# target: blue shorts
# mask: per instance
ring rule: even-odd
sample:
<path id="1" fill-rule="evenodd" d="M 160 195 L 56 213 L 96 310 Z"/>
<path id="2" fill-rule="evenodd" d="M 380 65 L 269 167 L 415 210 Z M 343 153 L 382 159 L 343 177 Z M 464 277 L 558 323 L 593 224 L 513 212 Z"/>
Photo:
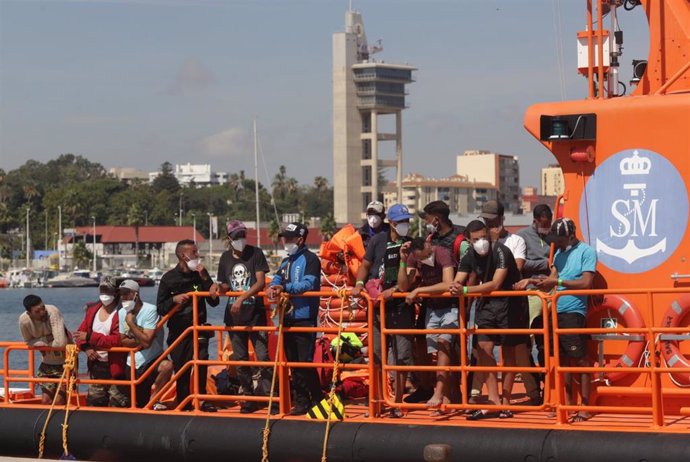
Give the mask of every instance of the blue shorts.
<path id="1" fill-rule="evenodd" d="M 427 307 L 425 325 L 427 329 L 457 329 L 459 326 L 459 312 L 457 307 L 445 308 L 435 308 Z M 452 343 L 453 337 L 458 337 L 450 334 L 426 334 L 427 349 L 428 353 L 433 353 L 438 351 L 438 341 L 442 340 L 448 343 Z"/>

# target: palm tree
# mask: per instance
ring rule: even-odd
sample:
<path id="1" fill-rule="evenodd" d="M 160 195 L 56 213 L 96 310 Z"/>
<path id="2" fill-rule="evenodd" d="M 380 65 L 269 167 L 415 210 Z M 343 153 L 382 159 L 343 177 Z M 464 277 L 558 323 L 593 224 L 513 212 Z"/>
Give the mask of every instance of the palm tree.
<path id="1" fill-rule="evenodd" d="M 332 214 L 329 214 L 321 220 L 320 229 L 320 233 L 325 241 L 330 240 L 335 232 L 337 228 L 334 218 Z"/>
<path id="2" fill-rule="evenodd" d="M 314 188 L 318 191 L 325 191 L 328 187 L 328 180 L 322 176 L 316 176 L 314 179 Z"/>
<path id="3" fill-rule="evenodd" d="M 277 252 L 277 245 L 279 241 L 280 226 L 277 220 L 273 217 L 269 225 L 268 235 L 274 245 L 274 252 L 278 253 Z"/>

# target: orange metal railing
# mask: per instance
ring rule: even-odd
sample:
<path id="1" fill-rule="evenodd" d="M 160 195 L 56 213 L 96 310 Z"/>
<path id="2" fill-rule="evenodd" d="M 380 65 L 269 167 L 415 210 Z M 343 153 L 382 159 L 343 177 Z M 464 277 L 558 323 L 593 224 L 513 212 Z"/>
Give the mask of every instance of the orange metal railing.
<path id="1" fill-rule="evenodd" d="M 367 306 L 367 325 L 362 327 L 345 326 L 341 331 L 369 335 L 368 364 L 342 364 L 344 370 L 366 369 L 370 379 L 369 395 L 366 402 L 369 422 L 378 420 L 383 406 L 414 410 L 425 409 L 427 405 L 395 402 L 384 392 L 383 380 L 392 371 L 430 372 L 442 370 L 461 374 L 460 388 L 465 391 L 469 372 L 544 373 L 544 401 L 543 406 L 470 404 L 464 392 L 459 403 L 444 405 L 446 410 L 503 409 L 518 411 L 545 411 L 550 408 L 556 412 L 556 419 L 539 421 L 541 426 L 569 428 L 568 412 L 575 411 L 612 414 L 637 414 L 651 417 L 651 424 L 641 427 L 642 431 L 673 431 L 690 432 L 687 425 L 671 428 L 664 407 L 665 400 L 670 397 L 690 398 L 690 389 L 663 388 L 662 377 L 672 373 L 690 373 L 690 368 L 662 366 L 656 355 L 660 348 L 661 334 L 689 334 L 688 327 L 655 327 L 656 312 L 655 296 L 690 293 L 690 289 L 673 289 L 585 290 L 575 291 L 571 290 L 548 294 L 536 291 L 494 292 L 488 295 L 470 295 L 458 297 L 459 327 L 454 329 L 388 329 L 385 320 L 385 300 L 380 300 L 381 365 L 375 363 L 373 346 L 374 302 L 363 293 Z M 181 341 L 191 335 L 194 339 L 194 356 L 183 368 L 175 372 L 170 382 L 160 390 L 156 390 L 145 408 L 125 412 L 151 412 L 152 405 L 170 392 L 177 378 L 191 369 L 191 395 L 177 404 L 177 412 L 191 402 L 195 412 L 199 412 L 200 402 L 206 400 L 225 402 L 245 401 L 268 402 L 268 396 L 223 395 L 199 394 L 199 367 L 212 365 L 273 367 L 273 361 L 242 361 L 217 359 L 213 360 L 199 360 L 198 338 L 201 332 L 214 332 L 221 339 L 225 332 L 239 332 L 264 331 L 278 334 L 276 326 L 246 327 L 203 326 L 195 322 L 167 347 L 157 362 L 136 380 L 100 380 L 78 379 L 78 385 L 99 384 L 129 386 L 134 409 L 136 386 L 147 378 Z M 550 344 L 558 345 L 560 334 L 613 334 L 644 335 L 651 354 L 646 364 L 635 367 L 597 366 L 579 367 L 561 365 L 559 348 L 553 348 L 553 356 L 549 356 Z M 557 303 L 559 298 L 566 295 L 604 296 L 625 294 L 646 298 L 645 327 L 564 329 L 557 325 Z M 527 295 L 540 297 L 544 319 L 553 319 L 553 329 L 548 321 L 540 329 L 479 329 L 467 325 L 467 306 L 478 297 L 521 297 Z M 536 367 L 472 366 L 467 347 L 468 335 L 489 334 L 544 336 L 545 364 Z M 650 387 L 630 387 L 617 390 L 622 396 L 642 395 L 649 397 L 650 405 L 629 404 L 622 400 L 620 405 L 566 404 L 567 385 L 564 381 L 564 374 L 580 373 L 597 374 L 616 371 L 646 374 L 649 378 Z M 387 335 L 418 335 L 429 333 L 456 335 L 460 343 L 459 363 L 446 366 L 422 365 L 404 366 L 387 364 Z M 57 382 L 58 379 L 39 378 L 34 375 L 33 351 L 46 348 L 29 348 L 21 342 L 0 342 L 4 360 L 2 373 L 4 392 L 9 397 L 10 383 L 29 383 L 34 387 L 37 382 Z M 276 398 L 281 415 L 290 411 L 289 374 L 290 368 L 334 368 L 333 363 L 316 363 L 288 362 L 282 354 L 276 366 L 279 382 Z M 9 358 L 11 351 L 24 350 L 29 354 L 27 369 L 9 369 Z M 296 332 L 337 333 L 339 327 L 284 327 L 282 333 Z M 34 401 L 10 402 L 6 399 L 0 406 L 44 407 Z M 339 297 L 335 291 L 306 292 L 300 296 L 325 297 Z M 193 298 L 194 320 L 198 313 L 198 297 L 209 295 L 201 291 L 188 294 Z M 127 351 L 131 356 L 132 377 L 134 373 L 133 348 L 113 348 L 109 351 Z M 101 411 L 124 412 L 116 408 L 93 408 Z M 452 296 L 420 294 L 422 298 Z M 173 313 L 169 314 L 159 322 L 159 329 Z M 402 293 L 393 296 L 400 299 L 408 294 Z M 683 408 L 681 414 L 689 414 L 690 410 Z M 284 342 L 281 334 L 276 341 Z M 228 292 L 231 297 L 240 293 Z M 611 429 L 607 425 L 598 429 Z"/>

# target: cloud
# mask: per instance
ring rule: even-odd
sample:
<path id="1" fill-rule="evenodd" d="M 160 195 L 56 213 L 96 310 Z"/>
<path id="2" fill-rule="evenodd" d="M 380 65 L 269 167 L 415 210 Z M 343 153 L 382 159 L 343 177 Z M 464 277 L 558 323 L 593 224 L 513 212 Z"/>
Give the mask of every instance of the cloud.
<path id="1" fill-rule="evenodd" d="M 217 133 L 203 138 L 200 142 L 202 150 L 209 155 L 215 157 L 243 157 L 253 153 L 253 146 L 250 134 L 248 129 L 241 127 L 232 127 Z"/>
<path id="2" fill-rule="evenodd" d="M 181 64 L 174 80 L 168 88 L 168 93 L 172 95 L 180 95 L 196 91 L 205 89 L 215 84 L 216 80 L 214 74 L 202 64 L 198 58 L 192 57 L 184 60 Z"/>

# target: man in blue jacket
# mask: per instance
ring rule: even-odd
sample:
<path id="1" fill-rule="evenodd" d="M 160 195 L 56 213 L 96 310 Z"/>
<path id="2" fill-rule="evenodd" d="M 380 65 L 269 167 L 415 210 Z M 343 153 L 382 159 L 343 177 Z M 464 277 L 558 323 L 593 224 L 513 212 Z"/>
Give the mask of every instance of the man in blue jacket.
<path id="1" fill-rule="evenodd" d="M 291 308 L 284 314 L 284 327 L 316 327 L 319 303 L 319 297 L 301 297 L 297 295 L 310 291 L 320 291 L 320 262 L 317 256 L 305 246 L 308 230 L 302 223 L 291 223 L 280 234 L 288 256 L 282 262 L 267 291 L 268 298 L 275 299 L 282 291 L 291 295 Z M 316 369 L 312 368 L 296 368 L 292 371 L 292 388 L 295 398 L 295 405 L 290 415 L 304 415 L 315 404 L 319 402 L 323 397 Z M 316 333 L 285 333 L 284 340 L 285 354 L 288 362 L 312 362 L 315 348 Z"/>

